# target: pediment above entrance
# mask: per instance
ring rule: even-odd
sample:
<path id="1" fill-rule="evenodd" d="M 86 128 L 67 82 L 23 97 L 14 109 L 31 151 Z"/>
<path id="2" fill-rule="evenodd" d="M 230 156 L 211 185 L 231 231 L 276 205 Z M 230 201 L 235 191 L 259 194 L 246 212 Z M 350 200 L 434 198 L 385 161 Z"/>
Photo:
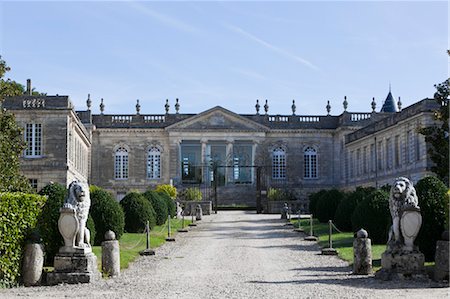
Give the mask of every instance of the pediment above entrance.
<path id="1" fill-rule="evenodd" d="M 167 127 L 166 130 L 171 131 L 206 131 L 211 130 L 218 131 L 216 130 L 225 131 L 236 131 L 265 132 L 269 130 L 269 128 L 245 117 L 218 106 L 213 108 Z"/>

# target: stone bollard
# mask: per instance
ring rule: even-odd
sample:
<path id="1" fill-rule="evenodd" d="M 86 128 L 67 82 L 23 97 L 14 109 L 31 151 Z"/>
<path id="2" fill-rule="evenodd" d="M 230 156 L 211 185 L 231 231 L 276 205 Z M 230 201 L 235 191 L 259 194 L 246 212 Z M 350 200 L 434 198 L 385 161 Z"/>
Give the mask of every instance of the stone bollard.
<path id="1" fill-rule="evenodd" d="M 438 240 L 436 244 L 435 263 L 434 276 L 434 280 L 439 281 L 445 280 L 449 281 L 449 230 L 443 232 L 442 236 L 442 240 Z"/>
<path id="2" fill-rule="evenodd" d="M 371 241 L 368 237 L 367 231 L 361 228 L 356 234 L 356 238 L 353 243 L 354 258 L 353 269 L 353 274 L 363 275 L 367 275 L 372 273 L 372 260 Z"/>
<path id="3" fill-rule="evenodd" d="M 24 255 L 22 269 L 23 277 L 23 281 L 25 286 L 35 286 L 40 285 L 41 281 L 44 261 L 44 248 L 42 244 L 36 243 L 30 243 L 25 246 L 25 250 Z"/>
<path id="4" fill-rule="evenodd" d="M 202 220 L 202 218 L 203 214 L 201 205 L 197 205 L 196 210 L 196 219 L 197 221 Z"/>
<path id="5" fill-rule="evenodd" d="M 105 240 L 102 244 L 102 271 L 108 276 L 112 276 L 112 277 L 120 275 L 120 252 L 119 243 L 116 239 L 115 233 L 110 230 L 105 233 Z"/>

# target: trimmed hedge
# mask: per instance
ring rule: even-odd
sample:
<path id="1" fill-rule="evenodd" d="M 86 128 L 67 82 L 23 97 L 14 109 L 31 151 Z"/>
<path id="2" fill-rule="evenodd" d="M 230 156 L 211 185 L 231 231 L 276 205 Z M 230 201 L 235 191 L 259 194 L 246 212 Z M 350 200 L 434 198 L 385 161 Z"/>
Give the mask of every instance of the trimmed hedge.
<path id="1" fill-rule="evenodd" d="M 151 204 L 156 214 L 156 225 L 162 225 L 167 221 L 168 215 L 168 207 L 165 199 L 160 196 L 157 192 L 152 190 L 147 190 L 143 195 Z"/>
<path id="2" fill-rule="evenodd" d="M 363 199 L 356 207 L 352 215 L 352 227 L 353 231 L 357 231 L 362 228 L 368 231 L 369 236 L 374 244 L 387 244 L 388 232 L 391 225 L 391 216 L 389 210 L 389 193 L 382 190 L 376 190 Z"/>
<path id="3" fill-rule="evenodd" d="M 64 242 L 58 228 L 58 222 L 60 214 L 59 210 L 63 205 L 67 192 L 66 188 L 62 185 L 57 183 L 51 183 L 40 190 L 39 194 L 44 195 L 48 197 L 47 201 L 43 208 L 43 211 L 38 223 L 38 230 L 41 236 L 45 250 L 46 255 L 45 260 L 45 265 L 52 266 L 54 258 L 60 247 L 64 245 Z"/>
<path id="4" fill-rule="evenodd" d="M 418 203 L 421 210 L 422 218 L 422 225 L 417 238 L 415 242 L 419 249 L 425 256 L 425 261 L 434 261 L 435 257 L 436 242 L 441 239 L 442 232 L 446 229 L 446 220 L 448 216 L 449 210 L 448 211 L 449 199 L 447 193 L 447 189 L 444 183 L 435 177 L 425 177 L 418 182 L 415 187 L 418 198 Z"/>
<path id="5" fill-rule="evenodd" d="M 125 225 L 125 216 L 121 205 L 114 198 L 110 192 L 96 186 L 90 186 L 90 190 L 91 204 L 90 213 L 93 219 L 97 233 L 94 239 L 91 235 L 92 244 L 99 245 L 104 241 L 104 235 L 109 230 L 113 230 L 118 241 L 123 234 Z"/>
<path id="6" fill-rule="evenodd" d="M 357 187 L 354 191 L 347 194 L 339 204 L 336 211 L 334 218 L 337 227 L 341 230 L 350 232 L 352 229 L 352 225 L 351 218 L 354 211 L 358 203 L 364 199 L 367 195 L 376 190 L 375 188 L 367 188 Z"/>
<path id="7" fill-rule="evenodd" d="M 165 200 L 168 210 L 169 215 L 172 217 L 176 216 L 176 204 L 174 200 L 172 200 L 172 199 L 167 193 L 163 192 L 157 192 L 159 196 Z"/>
<path id="8" fill-rule="evenodd" d="M 41 195 L 21 193 L 0 193 L 0 234 L 1 238 L 0 247 L 0 285 L 7 286 L 17 282 L 20 272 L 20 266 L 23 253 L 23 248 L 26 236 L 36 226 L 37 222 L 47 198 Z"/>
<path id="9" fill-rule="evenodd" d="M 142 194 L 136 192 L 132 192 L 128 194 L 121 200 L 120 205 L 122 206 L 125 216 L 125 230 L 130 233 L 140 233 L 145 230 L 146 222 L 149 221 L 150 228 L 154 227 L 156 223 L 156 217 L 155 212 L 151 204 Z"/>
<path id="10" fill-rule="evenodd" d="M 317 203 L 320 197 L 328 191 L 324 190 L 317 191 L 319 192 L 311 193 L 309 196 L 309 212 L 315 216 L 316 216 L 317 212 L 316 206 L 317 208 Z"/>
<path id="11" fill-rule="evenodd" d="M 346 194 L 336 189 L 332 189 L 325 192 L 320 196 L 316 205 L 316 215 L 318 220 L 322 223 L 328 223 L 329 220 L 334 220 L 334 216 L 337 208 L 339 204 Z"/>

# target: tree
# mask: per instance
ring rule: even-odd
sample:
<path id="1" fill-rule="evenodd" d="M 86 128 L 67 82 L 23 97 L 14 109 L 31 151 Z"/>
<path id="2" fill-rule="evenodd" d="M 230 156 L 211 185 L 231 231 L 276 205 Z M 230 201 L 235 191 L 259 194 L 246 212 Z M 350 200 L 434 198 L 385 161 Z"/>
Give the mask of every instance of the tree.
<path id="1" fill-rule="evenodd" d="M 449 111 L 450 89 L 450 78 L 442 83 L 434 85 L 437 90 L 434 96 L 434 100 L 438 103 L 440 108 L 435 113 L 435 118 L 439 124 L 434 126 L 419 129 L 419 133 L 425 136 L 425 141 L 431 145 L 428 150 L 429 155 L 434 164 L 431 169 L 448 187 L 449 181 Z"/>
<path id="2" fill-rule="evenodd" d="M 26 178 L 20 174 L 20 167 L 19 158 L 25 147 L 25 144 L 22 137 L 22 129 L 16 124 L 14 115 L 2 109 L 0 109 L 0 178 L 0 192 L 17 191 L 30 192 L 31 188 Z M 9 79 L 4 79 L 3 77 L 10 69 L 0 55 L 0 104 L 6 97 L 23 94 L 23 87 L 21 88 L 19 84 Z"/>

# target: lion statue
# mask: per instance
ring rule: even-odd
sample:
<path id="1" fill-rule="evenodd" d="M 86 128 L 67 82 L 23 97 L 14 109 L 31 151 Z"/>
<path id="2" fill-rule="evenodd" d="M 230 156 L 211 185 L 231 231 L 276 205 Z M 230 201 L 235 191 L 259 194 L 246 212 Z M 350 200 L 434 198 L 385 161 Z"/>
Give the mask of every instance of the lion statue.
<path id="1" fill-rule="evenodd" d="M 77 181 L 74 181 L 69 184 L 68 191 L 68 196 L 65 201 L 63 208 L 69 208 L 74 210 L 79 223 L 79 225 L 75 240 L 75 245 L 79 247 L 91 247 L 90 242 L 90 232 L 86 225 L 88 217 L 91 202 L 90 200 L 89 189 L 85 187 Z"/>
<path id="2" fill-rule="evenodd" d="M 407 178 L 403 177 L 399 177 L 395 181 L 390 191 L 389 202 L 389 208 L 393 223 L 389 234 L 388 247 L 389 251 L 413 251 L 413 242 L 421 225 L 420 209 L 418 205 L 418 200 L 415 189 L 411 181 Z M 410 212 L 417 212 L 415 213 L 408 213 Z"/>

